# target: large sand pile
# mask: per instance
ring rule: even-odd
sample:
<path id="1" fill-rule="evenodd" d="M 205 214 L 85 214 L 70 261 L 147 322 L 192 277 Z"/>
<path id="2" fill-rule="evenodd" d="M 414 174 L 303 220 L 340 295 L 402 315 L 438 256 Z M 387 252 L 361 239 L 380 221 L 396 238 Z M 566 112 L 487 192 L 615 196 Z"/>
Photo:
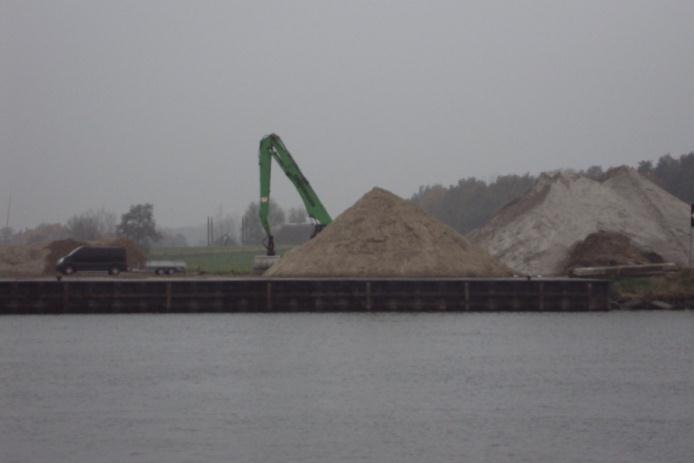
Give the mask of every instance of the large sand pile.
<path id="1" fill-rule="evenodd" d="M 444 224 L 429 216 L 418 207 L 383 189 L 374 188 L 313 239 L 284 255 L 281 260 L 266 272 L 266 276 L 291 277 L 329 277 L 340 276 L 363 277 L 449 277 L 502 276 L 510 275 L 510 271 L 485 252 L 468 242 L 463 236 Z"/>
<path id="2" fill-rule="evenodd" d="M 630 168 L 622 167 L 608 172 L 604 179 L 598 181 L 579 175 L 563 173 L 543 174 L 530 192 L 520 199 L 506 206 L 485 226 L 469 235 L 471 240 L 488 251 L 514 270 L 531 274 L 559 274 L 564 270 L 570 250 L 577 242 L 598 231 L 617 232 L 629 238 L 632 244 L 646 252 L 654 252 L 666 260 L 686 264 L 688 248 L 689 206 L 646 179 Z"/>

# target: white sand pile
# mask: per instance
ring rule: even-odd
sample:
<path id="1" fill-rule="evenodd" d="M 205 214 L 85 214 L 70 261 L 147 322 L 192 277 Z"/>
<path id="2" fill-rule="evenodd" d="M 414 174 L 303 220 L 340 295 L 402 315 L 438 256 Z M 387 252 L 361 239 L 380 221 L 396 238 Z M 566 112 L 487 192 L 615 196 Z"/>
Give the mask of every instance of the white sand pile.
<path id="1" fill-rule="evenodd" d="M 646 252 L 655 252 L 668 261 L 685 264 L 687 260 L 689 224 L 689 206 L 646 179 L 630 168 L 621 167 L 610 171 L 601 182 L 573 174 L 543 174 L 530 192 L 519 200 L 506 206 L 486 225 L 470 234 L 469 238 L 516 271 L 531 274 L 559 274 L 564 267 L 571 247 L 592 233 L 600 231 L 618 232 L 629 238 L 633 244 Z"/>
<path id="2" fill-rule="evenodd" d="M 485 252 L 470 243 L 461 235 L 446 225 L 429 216 L 418 207 L 383 189 L 374 188 L 313 239 L 289 252 L 276 264 L 266 272 L 266 276 L 293 277 L 335 277 L 340 276 L 363 277 L 444 277 L 505 276 L 510 275 L 510 271 Z"/>

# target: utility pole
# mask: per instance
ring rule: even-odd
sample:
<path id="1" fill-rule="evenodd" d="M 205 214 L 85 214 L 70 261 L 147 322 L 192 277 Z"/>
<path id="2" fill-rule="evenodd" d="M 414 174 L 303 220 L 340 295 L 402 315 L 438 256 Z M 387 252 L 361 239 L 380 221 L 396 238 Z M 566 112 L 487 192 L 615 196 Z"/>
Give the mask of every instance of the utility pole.
<path id="1" fill-rule="evenodd" d="M 208 216 L 207 219 L 207 246 L 209 247 L 214 245 L 214 220 L 212 216 Z"/>
<path id="2" fill-rule="evenodd" d="M 691 204 L 690 215 L 690 223 L 689 256 L 689 268 L 691 271 L 692 267 L 692 247 L 694 239 L 694 204 Z"/>
<path id="3" fill-rule="evenodd" d="M 5 227 L 8 228 L 10 223 L 10 218 L 12 202 L 12 196 L 10 192 L 8 203 L 7 211 L 6 216 Z"/>

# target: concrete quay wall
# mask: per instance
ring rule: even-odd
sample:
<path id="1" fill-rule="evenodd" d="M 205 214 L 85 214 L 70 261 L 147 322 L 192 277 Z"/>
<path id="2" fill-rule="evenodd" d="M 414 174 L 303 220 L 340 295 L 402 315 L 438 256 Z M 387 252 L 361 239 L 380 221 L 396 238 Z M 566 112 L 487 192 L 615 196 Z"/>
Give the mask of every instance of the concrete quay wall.
<path id="1" fill-rule="evenodd" d="M 489 311 L 603 311 L 609 308 L 609 282 L 604 280 L 560 279 L 409 279 L 387 278 L 361 279 L 267 279 L 261 278 L 197 279 L 193 278 L 149 279 L 95 279 L 76 278 L 61 280 L 0 280 L 0 314 L 127 313 L 293 312 L 458 311 L 484 312 Z"/>

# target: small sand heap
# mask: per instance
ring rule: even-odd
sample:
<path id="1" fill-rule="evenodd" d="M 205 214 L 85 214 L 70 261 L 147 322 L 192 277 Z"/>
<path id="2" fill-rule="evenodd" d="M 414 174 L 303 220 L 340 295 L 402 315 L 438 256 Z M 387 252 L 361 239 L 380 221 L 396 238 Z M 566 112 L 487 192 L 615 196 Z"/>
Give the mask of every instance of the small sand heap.
<path id="1" fill-rule="evenodd" d="M 473 277 L 510 276 L 510 271 L 483 250 L 471 244 L 461 235 L 446 225 L 431 217 L 415 205 L 383 189 L 374 188 L 313 239 L 287 253 L 264 275 L 279 277 Z"/>
<path id="2" fill-rule="evenodd" d="M 632 243 L 628 237 L 620 233 L 604 231 L 600 231 L 588 235 L 585 240 L 579 241 L 571 248 L 565 268 L 566 272 L 577 267 L 609 266 L 632 265 L 660 263 L 664 262 L 663 258 L 655 252 L 649 252 L 641 249 Z"/>
<path id="3" fill-rule="evenodd" d="M 39 275 L 43 272 L 45 259 L 49 252 L 40 245 L 15 246 L 9 245 L 2 245 L 0 248 L 0 276 L 22 277 Z"/>

